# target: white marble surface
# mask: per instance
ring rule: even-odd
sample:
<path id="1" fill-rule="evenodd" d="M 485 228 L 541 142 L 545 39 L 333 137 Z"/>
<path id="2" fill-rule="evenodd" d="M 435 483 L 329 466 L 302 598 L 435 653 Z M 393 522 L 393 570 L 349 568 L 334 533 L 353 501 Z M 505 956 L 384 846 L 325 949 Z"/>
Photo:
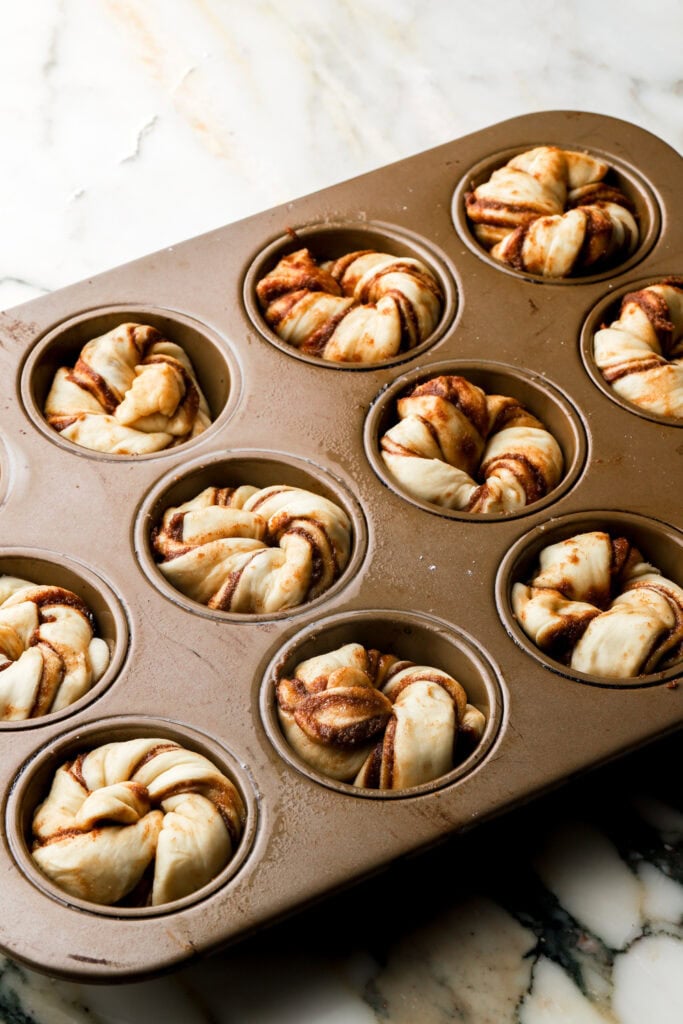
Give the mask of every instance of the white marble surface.
<path id="1" fill-rule="evenodd" d="M 6 307 L 201 232 L 510 117 L 537 110 L 566 108 L 597 111 L 631 120 L 683 150 L 683 101 L 680 57 L 683 11 L 677 0 L 660 0 L 656 17 L 646 18 L 638 1 L 529 4 L 521 0 L 474 5 L 460 0 L 369 0 L 296 0 L 285 4 L 231 0 L 34 0 L 29 4 L 5 5 L 0 43 L 0 121 L 4 139 L 0 201 L 0 306 Z"/>
<path id="2" fill-rule="evenodd" d="M 9 306 L 187 237 L 517 114 L 559 107 L 597 111 L 635 121 L 683 151 L 683 86 L 680 57 L 683 8 L 677 0 L 664 0 L 646 11 L 639 2 L 468 3 L 450 0 L 293 0 L 285 4 L 231 0 L 34 0 L 3 7 L 0 43 L 0 120 L 3 142 L 0 207 L 0 308 Z M 564 793 L 401 868 L 233 950 L 165 980 L 89 990 L 32 975 L 8 963 L 0 969 L 0 1019 L 8 1024 L 31 1022 L 238 1021 L 243 1024 L 360 1024 L 464 1021 L 468 1024 L 678 1024 L 683 1017 L 683 833 L 676 747 L 669 742 Z"/>

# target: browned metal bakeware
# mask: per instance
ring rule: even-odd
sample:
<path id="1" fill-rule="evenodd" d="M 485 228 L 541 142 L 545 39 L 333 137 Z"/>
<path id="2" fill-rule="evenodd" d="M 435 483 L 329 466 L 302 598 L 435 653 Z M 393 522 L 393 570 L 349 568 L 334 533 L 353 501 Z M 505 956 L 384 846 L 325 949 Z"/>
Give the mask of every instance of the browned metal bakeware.
<path id="1" fill-rule="evenodd" d="M 586 332 L 604 306 L 636 284 L 682 274 L 681 158 L 660 140 L 631 124 L 589 113 L 550 112 L 520 117 L 200 237 L 12 310 L 0 317 L 0 570 L 41 582 L 51 580 L 87 598 L 114 656 L 105 677 L 73 706 L 39 720 L 0 724 L 5 839 L 0 849 L 4 886 L 0 946 L 12 956 L 50 973 L 90 981 L 145 977 L 220 946 L 393 860 L 507 809 L 577 773 L 681 725 L 680 665 L 642 678 L 618 681 L 574 676 L 530 645 L 511 614 L 510 587 L 528 573 L 544 544 L 585 530 L 608 529 L 628 537 L 670 578 L 683 584 L 682 433 L 674 423 L 638 413 L 607 396 L 591 367 Z M 236 857 L 206 889 L 175 904 L 139 909 L 98 907 L 70 899 L 37 871 L 29 855 L 31 817 L 56 768 L 71 755 L 107 741 L 141 736 L 169 737 L 210 757 L 236 784 L 247 806 L 247 824 Z M 472 756 L 449 775 L 415 790 L 380 794 L 317 778 L 286 746 L 277 726 L 273 677 L 307 657 L 352 641 L 439 667 L 457 677 L 488 720 L 483 740 Z M 315 488 L 343 506 L 354 526 L 350 563 L 330 590 L 299 608 L 260 617 L 213 611 L 178 594 L 162 577 L 153 559 L 149 536 L 164 510 L 209 485 L 231 486 L 243 482 Z M 555 491 L 511 517 L 483 516 L 427 508 L 402 494 L 382 470 L 378 440 L 394 414 L 387 403 L 409 385 L 439 373 L 461 374 L 482 387 L 515 397 L 552 430 L 564 453 L 564 478 Z M 464 195 L 513 154 L 546 143 L 603 155 L 639 216 L 640 244 L 626 262 L 593 276 L 548 282 L 498 265 L 472 237 L 464 213 Z M 293 351 L 264 324 L 254 291 L 259 278 L 303 242 L 322 259 L 365 248 L 418 257 L 430 266 L 445 296 L 442 318 L 432 338 L 387 364 L 335 366 Z M 101 455 L 72 445 L 47 426 L 40 412 L 53 375 L 90 338 L 126 321 L 148 322 L 187 350 L 215 420 L 206 433 L 178 448 L 135 458 Z"/>

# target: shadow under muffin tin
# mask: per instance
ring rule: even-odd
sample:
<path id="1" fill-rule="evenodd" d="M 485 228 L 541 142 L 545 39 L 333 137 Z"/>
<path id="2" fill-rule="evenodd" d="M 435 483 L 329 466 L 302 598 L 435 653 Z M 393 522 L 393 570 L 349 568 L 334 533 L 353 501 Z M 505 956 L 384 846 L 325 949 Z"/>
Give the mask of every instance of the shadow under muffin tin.
<path id="1" fill-rule="evenodd" d="M 219 947 L 396 858 L 503 811 L 576 773 L 676 728 L 681 723 L 680 665 L 631 681 L 572 676 L 526 643 L 510 609 L 510 593 L 548 542 L 599 528 L 629 539 L 669 577 L 681 581 L 680 432 L 674 423 L 655 420 L 610 400 L 582 362 L 580 338 L 590 315 L 614 292 L 682 273 L 681 157 L 643 129 L 595 114 L 550 112 L 517 118 L 198 238 L 12 310 L 0 317 L 0 387 L 4 409 L 0 440 L 1 555 L 32 579 L 31 565 L 69 564 L 70 589 L 99 588 L 98 622 L 116 642 L 115 670 L 80 704 L 39 720 L 0 725 L 6 841 L 0 851 L 5 887 L 0 944 L 11 956 L 56 975 L 92 981 L 143 977 Z M 198 894 L 159 907 L 105 908 L 65 897 L 37 870 L 30 856 L 30 821 L 60 763 L 102 743 L 144 737 L 165 737 L 209 758 L 233 781 L 246 807 L 245 833 L 228 868 Z M 301 661 L 354 641 L 455 676 L 487 720 L 482 742 L 454 771 L 424 786 L 384 793 L 327 783 L 297 760 L 277 726 L 275 678 Z M 276 615 L 213 614 L 165 585 L 150 553 L 150 536 L 165 508 L 207 487 L 241 483 L 304 485 L 342 503 L 353 523 L 352 560 L 335 584 L 315 601 Z M 564 478 L 554 491 L 512 517 L 455 514 L 407 500 L 378 471 L 377 457 L 385 394 L 402 377 L 426 379 L 445 367 L 478 383 L 495 373 L 553 430 L 565 457 Z M 640 231 L 639 246 L 626 262 L 587 277 L 547 281 L 497 265 L 473 238 L 464 213 L 464 195 L 512 155 L 545 143 L 593 152 L 607 160 L 635 209 Z M 429 265 L 445 298 L 435 332 L 416 348 L 375 366 L 325 363 L 292 350 L 264 323 L 255 284 L 283 256 L 304 244 L 322 261 L 364 248 L 417 258 Z M 203 435 L 182 446 L 143 457 L 118 457 L 77 449 L 50 430 L 41 413 L 51 374 L 85 341 L 125 321 L 151 324 L 187 349 L 211 408 L 213 422 Z"/>

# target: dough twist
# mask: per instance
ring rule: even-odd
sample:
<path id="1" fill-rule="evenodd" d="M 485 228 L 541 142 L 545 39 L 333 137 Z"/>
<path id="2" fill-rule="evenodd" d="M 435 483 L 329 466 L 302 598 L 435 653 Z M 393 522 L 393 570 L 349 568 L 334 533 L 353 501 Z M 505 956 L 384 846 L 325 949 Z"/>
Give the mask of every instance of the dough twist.
<path id="1" fill-rule="evenodd" d="M 307 354 L 338 362 L 372 363 L 389 358 L 418 345 L 433 332 L 441 315 L 442 297 L 439 285 L 427 267 L 417 259 L 395 256 L 370 250 L 350 253 L 334 261 L 319 264 L 307 248 L 284 257 L 257 285 L 257 295 L 267 322 L 281 338 Z"/>
<path id="2" fill-rule="evenodd" d="M 241 837 L 246 811 L 236 787 L 205 757 L 162 738 L 146 738 L 105 744 L 58 768 L 47 799 L 36 810 L 33 821 L 33 858 L 41 870 L 69 895 L 99 904 L 158 905 L 183 898 L 211 881 L 229 861 Z"/>
<path id="3" fill-rule="evenodd" d="M 487 394 L 460 376 L 440 376 L 420 384 L 396 403 L 400 421 L 385 433 L 381 440 L 382 456 L 390 474 L 414 497 L 447 508 L 492 514 L 513 512 L 541 498 L 557 485 L 562 475 L 563 457 L 559 445 L 543 425 L 513 398 Z M 474 475 L 485 481 L 478 484 Z"/>
<path id="4" fill-rule="evenodd" d="M 594 339 L 594 359 L 604 378 L 621 397 L 651 412 L 675 418 L 683 418 L 683 278 L 668 278 L 659 283 L 628 294 L 622 300 L 619 318 L 596 332 Z"/>
<path id="5" fill-rule="evenodd" d="M 577 535 L 541 550 L 538 569 L 528 586 L 517 582 L 512 589 L 513 610 L 524 631 L 540 649 L 578 671 L 608 678 L 629 678 L 667 668 L 683 657 L 683 589 L 642 559 L 642 554 L 624 538 L 612 539 L 608 533 L 596 531 Z"/>
<path id="6" fill-rule="evenodd" d="M 47 422 L 65 438 L 88 449 L 122 455 L 145 454 L 176 446 L 202 433 L 211 423 L 210 410 L 198 384 L 191 362 L 181 347 L 167 340 L 152 326 L 124 323 L 105 334 L 88 342 L 83 348 L 73 369 L 62 367 L 57 371 L 44 408 Z"/>
<path id="7" fill-rule="evenodd" d="M 516 269 L 555 278 L 598 269 L 615 260 L 628 258 L 638 243 L 638 226 L 630 210 L 630 202 L 620 190 L 603 181 L 609 170 L 608 164 L 589 155 L 552 146 L 542 146 L 520 154 L 494 172 L 488 180 L 466 196 L 466 211 L 478 240 L 498 259 Z"/>
<path id="8" fill-rule="evenodd" d="M 481 711 L 468 704 L 464 689 L 455 679 L 437 668 L 419 666 L 353 643 L 303 662 L 296 667 L 293 678 L 281 678 L 277 684 L 278 711 L 282 730 L 289 744 L 306 763 L 327 777 L 374 789 L 402 789 L 429 782 L 451 771 L 457 758 L 461 761 L 480 741 L 486 721 Z"/>
<path id="9" fill-rule="evenodd" d="M 94 636 L 94 619 L 91 611 L 77 595 L 60 587 L 36 585 L 26 580 L 5 575 L 0 577 L 0 720 L 13 721 L 39 717 L 63 709 L 84 695 L 104 673 L 109 665 L 110 653 L 107 642 Z"/>
<path id="10" fill-rule="evenodd" d="M 159 567 L 171 584 L 189 597 L 214 609 L 245 613 L 269 613 L 293 607 L 313 599 L 329 588 L 342 572 L 350 558 L 351 524 L 344 510 L 328 499 L 297 487 L 277 485 L 260 489 L 250 486 L 231 488 L 208 487 L 189 502 L 166 510 L 160 528 L 153 534 L 153 546 L 160 560 Z"/>

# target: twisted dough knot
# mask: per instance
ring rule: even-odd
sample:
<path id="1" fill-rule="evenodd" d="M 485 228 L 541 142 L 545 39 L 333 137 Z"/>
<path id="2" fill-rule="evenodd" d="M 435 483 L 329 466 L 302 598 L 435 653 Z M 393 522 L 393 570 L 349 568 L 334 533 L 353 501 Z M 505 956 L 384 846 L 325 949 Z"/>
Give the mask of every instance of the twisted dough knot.
<path id="1" fill-rule="evenodd" d="M 482 737 L 486 720 L 479 710 L 468 704 L 464 689 L 454 678 L 439 669 L 417 665 L 352 643 L 333 651 L 304 661 L 296 667 L 293 678 L 281 678 L 277 684 L 278 715 L 285 738 L 304 761 L 325 776 L 359 786 L 383 790 L 407 788 L 429 782 L 451 771 L 457 758 L 462 761 Z"/>
<path id="2" fill-rule="evenodd" d="M 75 594 L 60 587 L 35 585 L 29 581 L 5 575 L 0 577 L 0 720 L 13 721 L 34 718 L 63 709 L 84 695 L 105 672 L 111 659 L 107 642 L 94 636 L 94 618 L 88 606 Z"/>
<path id="3" fill-rule="evenodd" d="M 628 294 L 622 300 L 619 318 L 610 325 L 597 331 L 594 340 L 594 359 L 604 378 L 621 397 L 651 412 L 676 418 L 683 418 L 683 278 L 668 278 L 659 283 Z"/>
<path id="4" fill-rule="evenodd" d="M 350 555 L 351 524 L 344 510 L 330 500 L 301 488 L 279 485 L 259 489 L 247 485 L 236 488 L 207 488 L 190 501 L 165 511 L 160 528 L 153 533 L 153 546 L 160 561 L 159 567 L 171 584 L 189 597 L 213 609 L 245 613 L 267 613 L 293 607 L 313 599 L 330 587 L 346 566 Z"/>
<path id="5" fill-rule="evenodd" d="M 105 334 L 88 342 L 83 348 L 73 369 L 62 367 L 57 371 L 44 408 L 47 422 L 69 440 L 88 449 L 122 455 L 146 454 L 175 446 L 202 433 L 211 423 L 210 411 L 195 376 L 191 362 L 180 346 L 168 341 L 152 326 L 124 323 Z"/>
<path id="6" fill-rule="evenodd" d="M 597 531 L 580 534 L 541 550 L 539 569 L 532 578 L 530 587 L 516 582 L 512 591 L 513 610 L 524 631 L 539 648 L 579 671 L 609 678 L 629 678 L 669 667 L 683 656 L 683 589 L 642 559 L 642 554 L 624 538 L 613 539 L 606 533 Z"/>
<path id="7" fill-rule="evenodd" d="M 307 354 L 338 362 L 374 363 L 415 347 L 427 338 L 435 328 L 441 315 L 442 297 L 439 285 L 427 267 L 417 259 L 390 255 L 369 250 L 350 253 L 337 260 L 319 264 L 307 248 L 284 257 L 257 285 L 257 295 L 267 321 L 281 338 Z"/>
<path id="8" fill-rule="evenodd" d="M 70 895 L 99 904 L 114 905 L 125 899 L 132 906 L 157 905 L 180 899 L 205 885 L 228 863 L 241 837 L 245 816 L 245 808 L 236 787 L 205 757 L 162 738 L 148 738 L 105 744 L 58 768 L 47 799 L 38 807 L 33 820 L 33 858 L 43 872 Z"/>
<path id="9" fill-rule="evenodd" d="M 385 433 L 381 440 L 382 456 L 390 474 L 414 497 L 443 507 L 481 513 L 510 513 L 540 499 L 558 484 L 563 470 L 563 456 L 558 444 L 541 423 L 513 398 L 487 394 L 460 376 L 440 376 L 420 384 L 396 403 L 400 421 Z M 479 485 L 473 478 L 476 474 L 485 481 Z"/>
<path id="10" fill-rule="evenodd" d="M 603 182 L 610 165 L 584 153 L 543 146 L 520 154 L 494 172 L 488 180 L 466 196 L 466 211 L 478 240 L 498 259 L 516 269 L 551 277 L 562 277 L 600 267 L 619 258 L 626 259 L 634 250 L 638 241 L 638 227 L 632 214 L 630 202 L 622 191 Z"/>

